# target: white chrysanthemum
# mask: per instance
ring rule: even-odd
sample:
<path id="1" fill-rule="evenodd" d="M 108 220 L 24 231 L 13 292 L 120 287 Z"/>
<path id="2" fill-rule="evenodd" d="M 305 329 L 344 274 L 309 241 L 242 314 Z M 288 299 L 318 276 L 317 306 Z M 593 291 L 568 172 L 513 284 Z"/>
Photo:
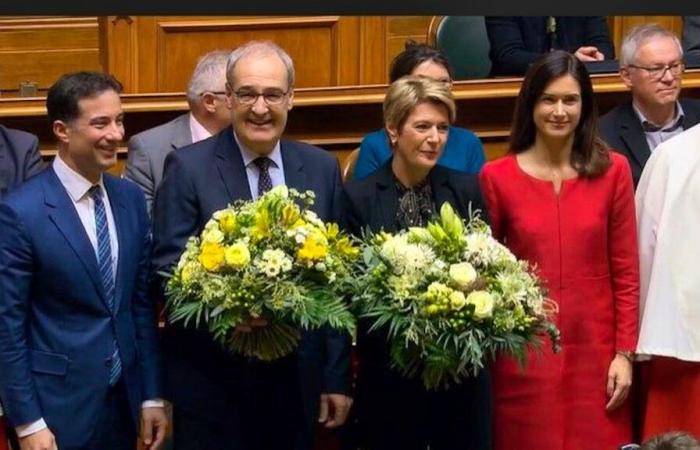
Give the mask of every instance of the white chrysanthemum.
<path id="1" fill-rule="evenodd" d="M 291 270 L 292 266 L 292 261 L 283 251 L 276 249 L 266 249 L 263 253 L 260 259 L 255 262 L 256 267 L 269 277 L 273 277 L 277 275 L 281 272 L 285 272 Z"/>
<path id="2" fill-rule="evenodd" d="M 382 246 L 380 252 L 382 256 L 388 260 L 395 272 L 399 274 L 408 273 L 413 273 L 427 269 L 435 259 L 435 255 L 433 251 L 429 246 L 422 244 L 414 244 L 408 243 L 406 235 L 401 235 L 388 239 Z"/>
<path id="3" fill-rule="evenodd" d="M 319 228 L 325 229 L 325 225 L 323 221 L 319 219 L 315 212 L 314 212 L 310 210 L 306 210 L 308 211 L 304 211 L 304 220 L 314 225 Z"/>

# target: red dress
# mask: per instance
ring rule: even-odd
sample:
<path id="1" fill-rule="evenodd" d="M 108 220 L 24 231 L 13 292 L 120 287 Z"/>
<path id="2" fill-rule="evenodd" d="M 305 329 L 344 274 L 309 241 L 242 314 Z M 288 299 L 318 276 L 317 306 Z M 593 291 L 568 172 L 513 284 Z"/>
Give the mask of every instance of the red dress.
<path id="1" fill-rule="evenodd" d="M 593 179 L 580 177 L 563 181 L 560 192 L 556 194 L 552 183 L 535 178 L 521 169 L 514 154 L 484 165 L 480 177 L 481 186 L 489 209 L 494 236 L 510 248 L 518 258 L 527 260 L 536 266 L 550 296 L 560 306 L 556 321 L 561 333 L 562 352 L 554 355 L 548 341 L 542 346 L 542 352 L 531 351 L 524 370 L 511 358 L 501 357 L 493 364 L 494 413 L 494 449 L 499 450 L 527 449 L 548 450 L 612 450 L 632 441 L 630 400 L 611 413 L 605 411 L 607 372 L 617 350 L 633 351 L 636 345 L 638 320 L 639 276 L 633 187 L 630 169 L 624 157 L 611 152 L 612 164 L 604 174 Z"/>

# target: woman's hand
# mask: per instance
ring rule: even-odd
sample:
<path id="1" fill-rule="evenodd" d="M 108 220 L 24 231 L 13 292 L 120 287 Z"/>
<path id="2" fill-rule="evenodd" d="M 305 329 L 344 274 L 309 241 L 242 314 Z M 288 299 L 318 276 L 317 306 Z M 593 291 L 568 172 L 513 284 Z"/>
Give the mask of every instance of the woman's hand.
<path id="1" fill-rule="evenodd" d="M 623 404 L 628 395 L 632 381 L 632 361 L 623 355 L 618 353 L 612 361 L 609 367 L 607 383 L 607 395 L 611 398 L 606 405 L 606 410 L 611 411 L 616 409 Z"/>

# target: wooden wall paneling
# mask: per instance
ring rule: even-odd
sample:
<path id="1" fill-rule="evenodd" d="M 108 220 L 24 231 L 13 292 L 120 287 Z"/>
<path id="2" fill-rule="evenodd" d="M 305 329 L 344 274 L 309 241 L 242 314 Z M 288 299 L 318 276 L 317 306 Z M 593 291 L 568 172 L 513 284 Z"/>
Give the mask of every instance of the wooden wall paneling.
<path id="1" fill-rule="evenodd" d="M 105 69 L 122 83 L 125 93 L 139 92 L 138 88 L 140 72 L 147 70 L 147 67 L 140 67 L 138 60 L 140 37 L 145 38 L 139 31 L 139 26 L 143 20 L 135 16 L 102 16 L 99 20 L 101 55 Z"/>
<path id="2" fill-rule="evenodd" d="M 99 55 L 99 38 L 97 17 L 57 17 L 6 16 L 0 18 L 0 92 L 4 97 L 18 96 L 20 83 L 26 81 L 37 83 L 39 95 L 43 95 L 61 74 L 79 70 L 102 70 Z"/>
<path id="3" fill-rule="evenodd" d="M 385 82 L 388 82 L 388 67 L 395 56 L 404 50 L 406 40 L 411 39 L 422 44 L 426 42 L 427 32 L 432 16 L 387 16 L 387 57 L 385 73 Z"/>
<path id="4" fill-rule="evenodd" d="M 682 16 L 608 16 L 609 31 L 615 47 L 615 55 L 619 58 L 621 48 L 622 40 L 629 31 L 636 26 L 644 24 L 656 23 L 672 31 L 680 38 L 682 31 Z"/>
<path id="5" fill-rule="evenodd" d="M 377 16 L 368 16 L 360 18 L 361 28 L 358 38 L 360 41 L 360 53 L 358 62 L 360 75 L 358 84 L 378 84 L 387 82 L 387 50 L 386 45 L 387 25 L 387 21 L 385 17 Z"/>

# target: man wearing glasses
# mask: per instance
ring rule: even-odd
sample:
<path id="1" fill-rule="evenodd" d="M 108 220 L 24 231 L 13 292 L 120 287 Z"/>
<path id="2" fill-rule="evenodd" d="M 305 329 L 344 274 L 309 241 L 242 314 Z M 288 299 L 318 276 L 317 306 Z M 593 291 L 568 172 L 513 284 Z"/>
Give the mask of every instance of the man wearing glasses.
<path id="1" fill-rule="evenodd" d="M 679 39 L 671 32 L 655 24 L 646 24 L 633 28 L 623 40 L 620 58 L 620 75 L 623 83 L 631 89 L 632 101 L 615 108 L 600 118 L 600 133 L 602 138 L 615 150 L 623 154 L 628 158 L 636 188 L 645 164 L 657 145 L 700 122 L 700 100 L 679 99 L 682 75 L 684 70 L 683 53 Z"/>
<path id="2" fill-rule="evenodd" d="M 164 161 L 167 155 L 173 150 L 205 139 L 219 132 L 230 124 L 230 112 L 225 103 L 225 71 L 229 52 L 217 50 L 208 53 L 200 58 L 193 72 L 187 88 L 187 100 L 190 111 L 162 125 L 146 130 L 131 137 L 128 142 L 128 157 L 124 177 L 133 181 L 141 187 L 146 197 L 148 212 L 152 216 L 153 202 L 157 188 L 162 180 Z"/>
<path id="3" fill-rule="evenodd" d="M 227 104 L 231 111 L 231 125 L 214 137 L 171 152 L 166 159 L 163 179 L 155 199 L 153 271 L 170 270 L 177 262 L 189 237 L 200 232 L 214 212 L 239 199 L 255 199 L 271 188 L 283 184 L 298 190 L 315 191 L 314 210 L 322 220 L 337 220 L 339 200 L 342 188 L 338 161 L 329 152 L 303 143 L 281 139 L 293 101 L 294 67 L 289 55 L 273 42 L 248 42 L 232 52 L 227 63 Z M 310 450 L 313 445 L 313 431 L 318 422 L 331 429 L 345 422 L 352 401 L 349 395 L 349 366 L 350 336 L 323 329 L 304 333 L 298 350 L 288 357 L 268 363 L 232 354 L 216 343 L 206 330 L 185 329 L 178 324 L 171 324 L 164 329 L 163 349 L 166 371 L 166 395 L 173 403 L 174 445 L 177 450 L 210 450 L 233 449 L 258 450 Z M 155 279 L 161 290 L 164 280 Z"/>

